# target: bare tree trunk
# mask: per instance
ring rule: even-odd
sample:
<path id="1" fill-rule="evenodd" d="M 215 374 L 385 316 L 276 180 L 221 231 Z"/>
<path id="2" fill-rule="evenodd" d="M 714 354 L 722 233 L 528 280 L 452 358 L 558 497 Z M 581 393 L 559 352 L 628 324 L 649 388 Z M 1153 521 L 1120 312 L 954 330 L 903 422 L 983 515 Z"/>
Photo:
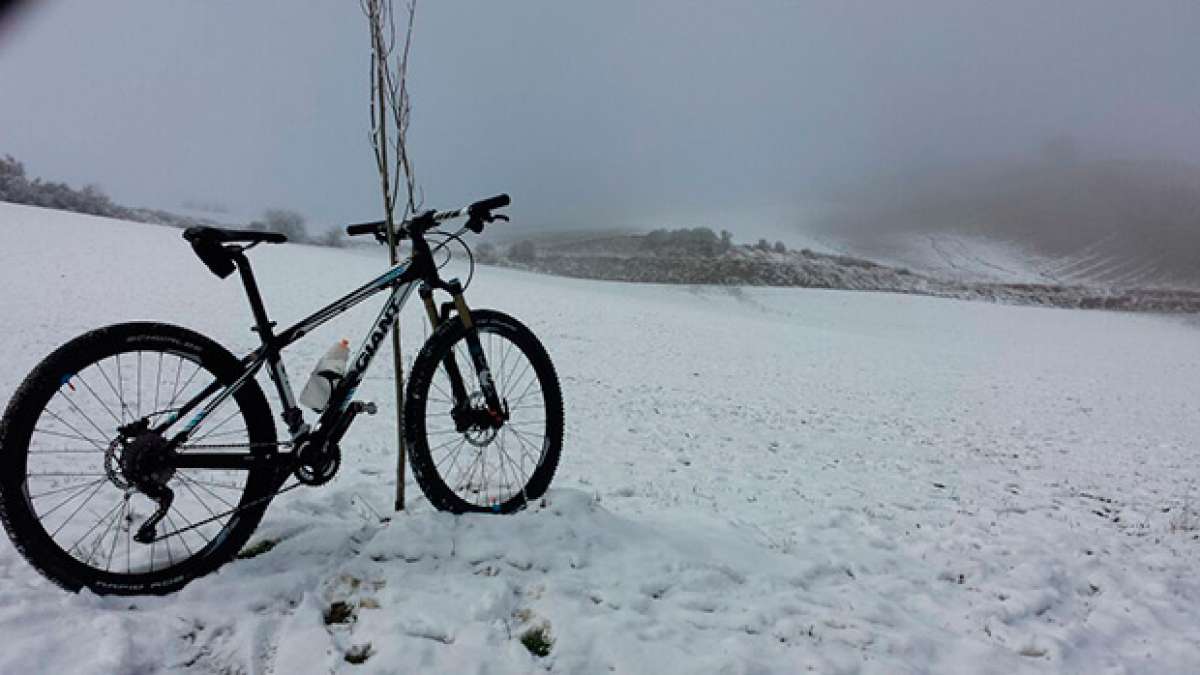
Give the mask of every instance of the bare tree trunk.
<path id="1" fill-rule="evenodd" d="M 371 38 L 371 142 L 381 183 L 390 264 L 395 265 L 399 258 L 394 215 L 400 178 L 404 180 L 406 198 L 401 222 L 416 210 L 418 201 L 414 176 L 406 142 L 410 107 L 407 86 L 407 67 L 415 15 L 416 0 L 406 2 L 407 25 L 401 54 L 393 60 L 397 36 L 392 0 L 360 0 L 362 9 L 368 20 Z M 395 511 L 404 509 L 406 442 L 404 430 L 404 380 L 399 319 L 393 326 L 393 343 L 398 452 L 396 480 Z M 392 130 L 389 143 L 389 125 Z"/>

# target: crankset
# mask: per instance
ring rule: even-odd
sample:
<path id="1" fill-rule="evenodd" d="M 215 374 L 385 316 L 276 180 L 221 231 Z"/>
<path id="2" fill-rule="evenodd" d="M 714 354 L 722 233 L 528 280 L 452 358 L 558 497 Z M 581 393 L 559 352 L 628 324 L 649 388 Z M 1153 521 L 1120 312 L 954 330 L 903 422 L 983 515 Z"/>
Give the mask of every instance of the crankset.
<path id="1" fill-rule="evenodd" d="M 296 452 L 297 462 L 292 474 L 302 483 L 311 486 L 322 485 L 332 480 L 340 466 L 341 456 L 339 443 L 354 420 L 361 413 L 375 415 L 378 407 L 372 402 L 352 401 L 331 431 L 323 437 L 310 437 L 299 442 Z"/>
<path id="2" fill-rule="evenodd" d="M 341 456 L 339 445 L 333 443 L 329 443 L 318 450 L 310 448 L 309 444 L 302 445 L 298 452 L 298 462 L 292 473 L 300 483 L 310 486 L 318 486 L 329 482 L 336 474 L 340 466 Z"/>

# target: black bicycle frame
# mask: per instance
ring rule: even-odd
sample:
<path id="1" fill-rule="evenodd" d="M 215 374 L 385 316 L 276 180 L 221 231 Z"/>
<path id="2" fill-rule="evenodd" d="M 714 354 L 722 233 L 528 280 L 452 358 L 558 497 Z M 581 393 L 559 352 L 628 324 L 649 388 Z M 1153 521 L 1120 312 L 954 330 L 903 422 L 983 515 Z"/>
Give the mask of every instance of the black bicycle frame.
<path id="1" fill-rule="evenodd" d="M 283 418 L 294 443 L 311 432 L 298 406 L 281 358 L 281 351 L 327 321 L 365 300 L 387 289 L 391 292 L 372 328 L 348 362 L 347 371 L 336 387 L 312 434 L 316 437 L 327 434 L 344 415 L 366 371 L 417 283 L 427 280 L 443 287 L 426 246 L 408 260 L 398 263 L 371 281 L 321 309 L 276 335 L 266 312 L 258 287 L 247 259 L 239 248 L 232 251 L 247 294 L 258 332 L 263 343 L 261 347 L 242 359 L 244 370 L 234 382 L 225 386 L 215 381 L 173 413 L 153 431 L 161 433 L 196 409 L 203 401 L 219 391 L 215 397 L 194 414 L 171 440 L 171 448 L 179 448 L 201 422 L 266 366 L 284 407 Z M 281 454 L 270 448 L 262 449 L 253 448 L 249 453 L 174 452 L 171 465 L 181 468 L 247 469 L 262 465 L 279 465 L 281 457 L 290 457 L 291 453 Z"/>

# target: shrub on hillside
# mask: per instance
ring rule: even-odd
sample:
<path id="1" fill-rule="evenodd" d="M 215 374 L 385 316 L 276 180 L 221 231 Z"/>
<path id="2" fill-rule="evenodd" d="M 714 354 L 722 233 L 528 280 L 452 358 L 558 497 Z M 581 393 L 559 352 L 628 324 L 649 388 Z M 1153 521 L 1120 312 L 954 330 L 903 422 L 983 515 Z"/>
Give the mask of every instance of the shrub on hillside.
<path id="1" fill-rule="evenodd" d="M 249 223 L 251 228 L 281 233 L 287 236 L 290 241 L 300 242 L 309 240 L 303 216 L 297 212 L 286 209 L 276 209 L 267 209 L 263 215 L 263 219 Z"/>
<path id="2" fill-rule="evenodd" d="M 732 244 L 732 235 L 724 230 L 720 237 L 709 228 L 704 227 L 671 230 L 661 229 L 650 231 L 645 240 L 647 246 L 656 253 L 672 255 L 684 255 L 715 256 L 727 251 Z"/>
<path id="3" fill-rule="evenodd" d="M 532 241 L 527 240 L 523 240 L 513 244 L 509 249 L 508 253 L 508 257 L 515 261 L 524 262 L 531 262 L 537 258 L 536 247 Z"/>
<path id="4" fill-rule="evenodd" d="M 494 262 L 497 258 L 497 251 L 495 245 L 490 242 L 483 242 L 474 248 L 475 257 L 481 262 Z"/>
<path id="5" fill-rule="evenodd" d="M 80 190 L 75 189 L 64 183 L 48 182 L 37 178 L 31 179 L 27 176 L 24 165 L 9 154 L 0 159 L 0 201 L 10 202 L 72 211 L 80 213 L 112 217 L 124 217 L 126 210 L 114 204 L 108 196 L 96 185 L 89 185 Z"/>

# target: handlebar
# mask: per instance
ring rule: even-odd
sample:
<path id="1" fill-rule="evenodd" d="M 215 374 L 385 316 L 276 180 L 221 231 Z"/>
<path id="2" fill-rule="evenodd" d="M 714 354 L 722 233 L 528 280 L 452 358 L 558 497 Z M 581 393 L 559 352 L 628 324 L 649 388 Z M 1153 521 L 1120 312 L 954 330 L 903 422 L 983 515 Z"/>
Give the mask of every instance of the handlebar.
<path id="1" fill-rule="evenodd" d="M 387 223 L 384 221 L 376 221 L 378 222 L 373 222 L 357 224 L 347 226 L 346 231 L 349 236 L 355 236 L 367 234 L 374 234 L 378 229 Z"/>
<path id="2" fill-rule="evenodd" d="M 467 210 L 473 214 L 477 212 L 481 213 L 508 206 L 512 203 L 508 194 L 501 194 L 493 197 L 478 201 L 467 207 Z"/>
<path id="3" fill-rule="evenodd" d="M 422 233 L 437 223 L 466 216 L 469 218 L 465 228 L 481 234 L 485 223 L 498 219 L 507 220 L 506 216 L 490 214 L 492 210 L 505 207 L 511 204 L 511 198 L 506 194 L 501 194 L 486 199 L 480 200 L 460 209 L 445 211 L 427 211 L 400 223 L 397 233 L 399 236 Z M 346 233 L 350 236 L 373 234 L 379 239 L 387 222 L 382 220 L 347 226 Z"/>

